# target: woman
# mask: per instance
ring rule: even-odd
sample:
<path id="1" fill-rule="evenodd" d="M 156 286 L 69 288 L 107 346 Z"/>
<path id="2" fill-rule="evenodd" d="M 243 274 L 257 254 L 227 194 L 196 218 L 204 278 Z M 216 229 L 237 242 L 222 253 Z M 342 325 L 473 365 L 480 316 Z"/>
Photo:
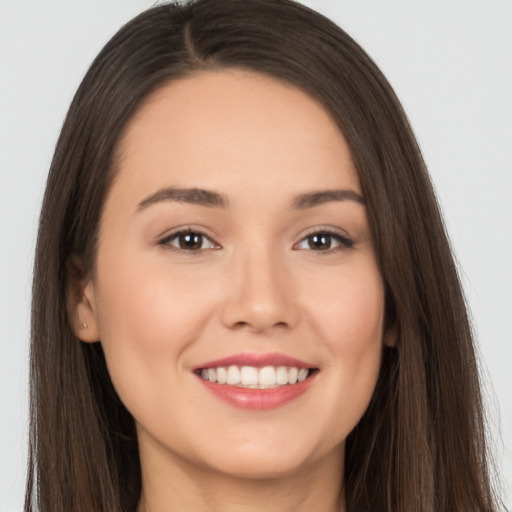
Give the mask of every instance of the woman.
<path id="1" fill-rule="evenodd" d="M 26 510 L 291 510 L 495 510 L 488 470 L 477 366 L 463 297 L 430 182 L 410 128 L 391 87 L 368 57 L 343 31 L 321 16 L 293 2 L 274 0 L 204 0 L 184 5 L 164 5 L 145 12 L 119 31 L 95 60 L 73 100 L 56 149 L 43 206 L 36 257 L 33 304 L 31 461 Z"/>

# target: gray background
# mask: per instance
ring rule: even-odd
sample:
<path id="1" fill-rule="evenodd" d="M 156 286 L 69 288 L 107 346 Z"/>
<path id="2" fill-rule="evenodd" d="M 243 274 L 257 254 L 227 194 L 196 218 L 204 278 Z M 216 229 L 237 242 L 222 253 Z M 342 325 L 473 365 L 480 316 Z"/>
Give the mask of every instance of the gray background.
<path id="1" fill-rule="evenodd" d="M 379 64 L 403 102 L 422 147 L 435 184 L 458 261 L 484 363 L 487 399 L 491 413 L 490 428 L 504 482 L 508 487 L 507 507 L 512 507 L 512 401 L 510 393 L 512 386 L 512 263 L 512 19 L 512 0 L 307 0 L 307 4 L 329 16 L 349 32 Z M 0 0 L 0 425 L 0 512 L 22 510 L 27 436 L 27 370 L 31 265 L 38 215 L 45 179 L 60 126 L 73 94 L 92 59 L 115 30 L 134 15 L 155 2 L 148 0 Z"/>

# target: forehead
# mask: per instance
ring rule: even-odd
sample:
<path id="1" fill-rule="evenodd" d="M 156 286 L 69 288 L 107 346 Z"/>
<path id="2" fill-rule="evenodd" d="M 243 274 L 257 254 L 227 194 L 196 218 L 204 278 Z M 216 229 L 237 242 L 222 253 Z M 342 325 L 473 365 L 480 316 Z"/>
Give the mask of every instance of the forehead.
<path id="1" fill-rule="evenodd" d="M 174 81 L 160 88 L 147 99 L 127 126 L 119 146 L 119 178 L 145 182 L 143 187 L 176 186 L 232 187 L 236 183 L 245 183 L 256 194 L 262 182 L 271 180 L 274 186 L 282 185 L 286 191 L 301 193 L 300 188 L 326 188 L 344 186 L 360 191 L 359 182 L 346 141 L 329 113 L 312 98 L 297 88 L 260 74 L 238 70 L 229 70 L 218 72 L 204 72 Z"/>

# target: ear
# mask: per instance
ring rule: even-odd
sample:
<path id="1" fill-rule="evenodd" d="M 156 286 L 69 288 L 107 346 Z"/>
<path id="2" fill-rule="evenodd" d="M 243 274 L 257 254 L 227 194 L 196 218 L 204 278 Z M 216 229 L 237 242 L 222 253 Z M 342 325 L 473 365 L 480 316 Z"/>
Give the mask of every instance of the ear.
<path id="1" fill-rule="evenodd" d="M 398 328 L 397 330 L 396 319 L 392 324 L 385 327 L 385 329 L 383 337 L 383 344 L 389 347 L 395 347 L 398 334 Z"/>
<path id="2" fill-rule="evenodd" d="M 82 269 L 82 264 L 78 258 L 71 258 L 67 266 L 67 286 L 66 295 L 68 316 L 71 327 L 76 336 L 82 341 L 92 343 L 100 340 L 95 304 L 94 284 L 91 276 L 85 274 Z"/>

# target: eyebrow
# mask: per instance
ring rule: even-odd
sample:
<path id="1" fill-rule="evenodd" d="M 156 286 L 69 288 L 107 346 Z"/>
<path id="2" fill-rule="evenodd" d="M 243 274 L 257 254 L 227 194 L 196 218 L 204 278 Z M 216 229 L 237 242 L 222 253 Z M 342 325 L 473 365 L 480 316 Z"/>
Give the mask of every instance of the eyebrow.
<path id="1" fill-rule="evenodd" d="M 195 188 L 179 188 L 169 187 L 160 190 L 141 201 L 137 208 L 138 211 L 142 210 L 153 204 L 166 201 L 173 201 L 199 205 L 209 207 L 216 207 L 225 208 L 229 205 L 227 199 L 221 195 L 215 192 L 207 190 Z"/>
<path id="2" fill-rule="evenodd" d="M 365 200 L 361 195 L 350 189 L 338 189 L 334 190 L 325 190 L 302 194 L 293 199 L 292 208 L 300 210 L 311 208 L 328 202 L 341 201 L 353 201 L 360 204 L 365 205 Z"/>
<path id="3" fill-rule="evenodd" d="M 137 211 L 143 210 L 149 206 L 157 203 L 171 201 L 180 202 L 214 208 L 227 208 L 229 204 L 228 199 L 222 195 L 213 191 L 196 188 L 181 188 L 169 187 L 160 190 L 144 199 L 138 204 Z M 291 204 L 292 209 L 301 210 L 308 209 L 328 202 L 343 201 L 352 201 L 360 204 L 365 205 L 365 200 L 361 195 L 350 189 L 338 189 L 334 190 L 323 190 L 301 194 L 295 197 Z"/>

